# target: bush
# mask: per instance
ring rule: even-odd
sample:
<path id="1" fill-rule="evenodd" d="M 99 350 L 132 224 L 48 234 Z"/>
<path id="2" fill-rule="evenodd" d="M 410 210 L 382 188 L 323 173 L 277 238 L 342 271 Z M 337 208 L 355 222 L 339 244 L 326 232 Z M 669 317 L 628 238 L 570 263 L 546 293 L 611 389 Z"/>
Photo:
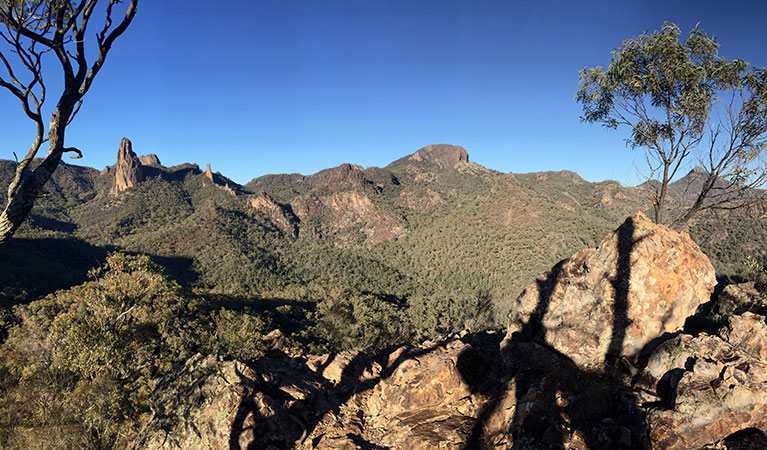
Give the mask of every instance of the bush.
<path id="1" fill-rule="evenodd" d="M 178 326 L 184 315 L 178 286 L 168 280 L 160 268 L 145 256 L 132 256 L 116 253 L 108 256 L 106 264 L 92 273 L 96 280 L 14 309 L 18 324 L 10 327 L 7 338 L 0 348 L 0 385 L 3 393 L 0 402 L 0 447 L 91 448 L 125 448 L 139 426 L 141 415 L 149 411 L 148 399 L 154 379 L 184 359 L 193 348 L 179 348 L 178 335 L 192 335 Z"/>
<path id="2" fill-rule="evenodd" d="M 473 295 L 467 295 L 458 297 L 441 294 L 432 296 L 415 296 L 411 298 L 407 316 L 414 334 L 412 339 L 417 342 L 453 333 L 465 329 L 472 331 L 479 331 L 493 327 L 494 308 L 492 298 L 487 290 L 480 289 Z"/>
<path id="3" fill-rule="evenodd" d="M 314 316 L 315 324 L 308 330 L 308 334 L 315 343 L 316 350 L 333 352 L 347 350 L 355 350 L 377 352 L 400 344 L 405 341 L 405 334 L 402 328 L 403 316 L 400 306 L 370 294 L 364 294 L 349 290 L 344 290 L 335 297 L 329 297 L 318 302 Z"/>
<path id="4" fill-rule="evenodd" d="M 748 256 L 745 266 L 745 278 L 749 281 L 753 281 L 757 286 L 764 287 L 767 283 L 767 269 L 765 269 L 764 265 L 751 256 Z"/>
<path id="5" fill-rule="evenodd" d="M 264 320 L 248 311 L 240 312 L 221 308 L 211 316 L 212 328 L 206 336 L 205 348 L 207 352 L 216 353 L 225 358 L 244 361 L 253 360 L 263 356 L 265 349 L 263 341 L 263 332 L 266 327 Z"/>

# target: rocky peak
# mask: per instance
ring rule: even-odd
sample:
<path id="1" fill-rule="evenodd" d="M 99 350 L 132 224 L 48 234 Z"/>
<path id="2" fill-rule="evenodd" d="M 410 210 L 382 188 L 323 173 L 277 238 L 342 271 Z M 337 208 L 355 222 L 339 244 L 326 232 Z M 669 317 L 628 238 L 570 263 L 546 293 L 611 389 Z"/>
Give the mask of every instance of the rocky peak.
<path id="1" fill-rule="evenodd" d="M 329 173 L 331 176 L 330 178 L 336 181 L 343 181 L 351 179 L 362 179 L 364 170 L 361 166 L 353 164 L 344 163 L 339 166 L 335 168 L 331 169 Z"/>
<path id="2" fill-rule="evenodd" d="M 209 163 L 206 165 L 205 176 L 212 181 L 214 181 L 210 163 Z"/>
<path id="3" fill-rule="evenodd" d="M 420 149 L 410 156 L 409 159 L 415 161 L 425 161 L 433 163 L 442 169 L 452 168 L 460 161 L 469 162 L 468 152 L 463 147 L 445 144 L 438 144 L 436 145 L 429 145 Z"/>
<path id="4" fill-rule="evenodd" d="M 353 189 L 360 186 L 364 183 L 365 177 L 364 169 L 358 165 L 345 163 L 336 167 L 321 171 L 310 177 L 314 185 L 324 187 L 333 190 L 344 190 Z"/>
<path id="5" fill-rule="evenodd" d="M 149 155 L 145 155 L 139 156 L 139 160 L 143 166 L 161 166 L 161 162 L 156 154 L 147 154 Z"/>
<path id="6" fill-rule="evenodd" d="M 111 192 L 115 195 L 134 186 L 139 182 L 143 180 L 143 169 L 141 161 L 133 151 L 131 141 L 127 138 L 122 138 L 118 152 L 117 163 L 114 168 L 115 178 L 115 182 Z"/>

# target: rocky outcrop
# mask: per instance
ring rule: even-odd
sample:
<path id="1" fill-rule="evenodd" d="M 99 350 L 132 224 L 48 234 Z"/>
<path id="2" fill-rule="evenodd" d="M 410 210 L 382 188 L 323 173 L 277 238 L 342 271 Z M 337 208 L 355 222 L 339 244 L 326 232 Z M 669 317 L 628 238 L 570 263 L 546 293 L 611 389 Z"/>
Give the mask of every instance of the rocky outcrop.
<path id="1" fill-rule="evenodd" d="M 209 179 L 210 181 L 214 181 L 210 163 L 209 162 L 206 166 L 205 172 L 204 173 L 205 177 Z"/>
<path id="2" fill-rule="evenodd" d="M 323 170 L 307 178 L 308 182 L 316 189 L 321 189 L 333 191 L 352 190 L 360 190 L 366 183 L 365 172 L 361 166 L 352 164 L 345 163 L 333 168 Z"/>
<path id="3" fill-rule="evenodd" d="M 724 287 L 718 294 L 714 300 L 712 307 L 714 312 L 722 316 L 728 316 L 750 310 L 763 311 L 767 305 L 767 301 L 755 286 L 754 282 L 746 282 L 738 284 L 730 284 Z"/>
<path id="4" fill-rule="evenodd" d="M 219 361 L 214 357 L 197 355 L 190 359 L 180 372 L 166 377 L 153 394 L 153 416 L 134 442 L 133 449 L 182 449 L 253 448 L 274 449 L 343 448 L 344 444 L 354 443 L 349 436 L 362 440 L 358 405 L 354 398 L 354 388 L 379 378 L 381 366 L 368 356 L 358 352 L 344 352 L 334 355 L 315 355 L 287 354 L 273 349 L 272 354 L 248 366 L 237 361 Z"/>
<path id="5" fill-rule="evenodd" d="M 721 440 L 739 431 L 752 428 L 767 430 L 767 363 L 766 359 L 767 329 L 764 316 L 747 313 L 741 316 L 733 316 L 730 321 L 729 334 L 722 337 L 703 334 L 697 336 L 681 335 L 662 344 L 651 356 L 637 386 L 655 395 L 657 400 L 647 414 L 651 440 L 657 448 L 672 449 L 697 449 Z"/>
<path id="6" fill-rule="evenodd" d="M 281 351 L 247 365 L 198 355 L 192 358 L 181 372 L 162 381 L 153 395 L 153 416 L 135 441 L 134 449 L 269 448 L 280 449 L 356 449 L 360 448 L 419 449 L 539 449 L 543 448 L 598 449 L 703 449 L 725 440 L 744 442 L 739 436 L 746 431 L 767 428 L 767 361 L 760 357 L 766 339 L 764 317 L 746 314 L 732 318 L 728 338 L 711 335 L 680 335 L 664 343 L 649 355 L 649 360 L 633 385 L 609 372 L 584 371 L 565 356 L 538 343 L 514 339 L 499 347 L 500 336 L 492 333 L 460 334 L 436 343 L 402 347 L 378 360 L 357 351 L 317 356 Z"/>
<path id="7" fill-rule="evenodd" d="M 716 283 L 715 272 L 710 262 L 688 235 L 653 223 L 641 213 L 629 218 L 614 232 L 603 239 L 597 249 L 584 249 L 569 259 L 562 262 L 527 288 L 516 301 L 517 318 L 510 328 L 508 336 L 519 331 L 535 338 L 567 356 L 582 367 L 600 367 L 609 358 L 634 357 L 649 343 L 665 333 L 679 331 L 701 303 L 708 301 Z"/>
<path id="8" fill-rule="evenodd" d="M 222 362 L 212 356 L 204 357 L 198 355 L 189 360 L 181 373 L 168 378 L 156 391 L 153 399 L 156 405 L 151 421 L 135 441 L 133 449 L 190 449 L 247 448 L 257 442 L 264 443 L 260 448 L 285 448 L 290 443 L 282 437 L 289 430 L 300 429 L 295 417 L 291 417 L 281 402 L 258 389 L 259 374 L 238 361 Z"/>
<path id="9" fill-rule="evenodd" d="M 357 242 L 359 235 L 355 233 L 361 230 L 367 242 L 372 244 L 385 241 L 404 232 L 406 223 L 404 218 L 379 207 L 371 198 L 375 198 L 377 186 L 366 180 L 360 166 L 343 165 L 336 168 L 313 175 L 311 181 L 317 189 L 292 201 L 291 207 L 302 224 L 307 224 L 313 217 L 322 216 L 322 226 L 307 232 L 319 235 L 326 231 L 335 233 L 339 232 L 354 231 L 346 236 L 352 242 Z M 337 235 L 338 240 L 343 240 L 342 235 Z M 334 185 L 338 189 L 330 189 Z M 364 188 L 369 184 L 369 189 Z"/>
<path id="10" fill-rule="evenodd" d="M 457 339 L 445 343 L 420 356 L 413 349 L 403 348 L 389 356 L 386 367 L 393 368 L 391 375 L 377 384 L 364 404 L 367 426 L 382 431 L 379 443 L 390 448 L 426 449 L 441 448 L 454 448 L 448 443 L 462 443 L 469 436 L 486 397 L 476 391 L 475 380 L 469 382 L 463 372 L 476 374 L 476 381 L 480 383 L 490 368 L 490 361 L 485 361 L 479 352 L 466 342 Z M 408 357 L 408 352 L 414 353 L 414 357 Z M 405 360 L 397 364 L 399 357 Z"/>
<path id="11" fill-rule="evenodd" d="M 475 336 L 455 337 L 439 344 L 399 348 L 379 362 L 360 352 L 350 352 L 322 356 L 278 353 L 247 366 L 237 361 L 223 362 L 211 357 L 194 356 L 179 374 L 168 376 L 152 395 L 156 407 L 153 416 L 135 442 L 133 449 L 271 448 L 278 449 L 346 449 L 386 447 L 400 449 L 462 448 L 490 394 L 479 390 L 487 383 L 493 384 L 498 373 L 493 364 L 498 358 L 498 335 L 484 334 Z"/>
<path id="12" fill-rule="evenodd" d="M 149 155 L 145 155 L 139 156 L 139 160 L 143 166 L 152 166 L 161 167 L 162 165 L 160 161 L 158 156 L 154 154 L 147 154 Z"/>
<path id="13" fill-rule="evenodd" d="M 392 162 L 385 168 L 400 176 L 422 182 L 432 180 L 436 175 L 450 169 L 456 169 L 476 175 L 483 175 L 487 170 L 475 164 L 468 164 L 469 160 L 468 152 L 463 147 L 445 144 L 435 144 L 426 146 L 409 155 Z"/>
<path id="14" fill-rule="evenodd" d="M 462 334 L 417 347 L 404 346 L 377 360 L 358 352 L 317 356 L 300 354 L 271 356 L 246 366 L 238 362 L 223 362 L 210 358 L 194 357 L 179 375 L 169 376 L 152 396 L 157 405 L 154 416 L 136 441 L 135 449 L 215 448 L 229 445 L 235 448 L 322 449 L 390 448 L 395 450 L 488 448 L 508 450 L 515 448 L 646 448 L 644 423 L 630 391 L 621 385 L 606 385 L 606 378 L 587 373 L 548 349 L 531 342 L 514 342 L 499 350 L 500 335 L 493 333 Z"/>
<path id="15" fill-rule="evenodd" d="M 131 141 L 126 138 L 122 138 L 118 152 L 117 163 L 113 170 L 108 171 L 114 173 L 115 178 L 113 187 L 111 192 L 115 195 L 134 186 L 139 182 L 143 180 L 143 172 L 142 163 L 132 149 Z"/>
<path id="16" fill-rule="evenodd" d="M 276 202 L 264 191 L 259 194 L 248 198 L 248 201 L 251 206 L 266 216 L 271 221 L 286 233 L 297 238 L 299 231 L 299 225 L 300 221 L 293 212 L 290 205 L 284 205 Z"/>
<path id="17" fill-rule="evenodd" d="M 461 161 L 469 162 L 468 152 L 463 147 L 444 144 L 439 144 L 435 145 L 429 145 L 418 150 L 408 158 L 411 160 L 420 162 L 423 161 L 431 163 L 442 169 L 447 169 L 452 168 Z"/>

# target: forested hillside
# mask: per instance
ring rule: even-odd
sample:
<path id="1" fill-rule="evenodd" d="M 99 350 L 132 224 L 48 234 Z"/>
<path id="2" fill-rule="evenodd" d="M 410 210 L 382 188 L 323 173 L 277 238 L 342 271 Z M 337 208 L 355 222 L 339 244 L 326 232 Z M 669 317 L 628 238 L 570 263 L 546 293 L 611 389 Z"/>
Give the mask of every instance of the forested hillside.
<path id="1" fill-rule="evenodd" d="M 16 239 L 3 248 L 3 300 L 6 304 L 27 302 L 52 290 L 84 282 L 86 271 L 103 263 L 106 254 L 115 250 L 148 254 L 185 287 L 218 294 L 291 299 L 308 286 L 329 284 L 411 303 L 415 300 L 439 304 L 453 298 L 489 297 L 496 309 L 495 320 L 502 323 L 510 303 L 533 276 L 582 247 L 592 245 L 631 212 L 646 210 L 649 203 L 642 188 L 625 188 L 614 182 L 590 183 L 571 172 L 503 174 L 468 161 L 468 153 L 460 147 L 435 144 L 382 168 L 364 168 L 347 164 L 311 175 L 266 175 L 241 187 L 217 173 L 203 172 L 194 164 L 165 169 L 156 157 L 145 165 L 143 180 L 128 189 L 113 193 L 114 175 L 120 164 L 102 171 L 70 165 L 62 166 Z M 765 220 L 755 213 L 704 216 L 692 225 L 691 232 L 722 274 L 737 275 L 743 272 L 746 254 L 759 258 L 764 256 Z M 672 201 L 684 204 L 686 179 L 679 181 Z M 13 163 L 5 161 L 0 167 L 0 179 L 11 176 Z"/>

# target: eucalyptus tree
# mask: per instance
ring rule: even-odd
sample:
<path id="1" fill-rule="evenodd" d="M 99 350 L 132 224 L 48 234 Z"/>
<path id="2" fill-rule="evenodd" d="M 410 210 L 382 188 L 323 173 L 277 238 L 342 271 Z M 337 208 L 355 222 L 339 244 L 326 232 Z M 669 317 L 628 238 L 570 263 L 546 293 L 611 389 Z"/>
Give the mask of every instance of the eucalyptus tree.
<path id="1" fill-rule="evenodd" d="M 649 183 L 655 222 L 662 223 L 667 209 L 668 187 L 680 170 L 694 160 L 706 170 L 700 190 L 692 203 L 677 211 L 669 221 L 673 226 L 682 227 L 698 212 L 708 209 L 735 209 L 759 200 L 756 189 L 763 186 L 767 178 L 765 155 L 767 135 L 767 69 L 754 67 L 746 61 L 739 59 L 728 60 L 718 54 L 719 42 L 695 26 L 682 42 L 680 29 L 672 23 L 665 23 L 661 30 L 626 40 L 613 52 L 611 61 L 606 69 L 599 67 L 585 68 L 580 73 L 580 85 L 575 98 L 583 107 L 582 121 L 601 124 L 608 128 L 628 127 L 631 131 L 626 143 L 631 147 L 644 149 L 651 179 L 658 179 L 656 183 Z"/>
<path id="2" fill-rule="evenodd" d="M 24 114 L 35 124 L 36 133 L 29 149 L 21 160 L 17 160 L 15 174 L 8 187 L 6 205 L 0 216 L 0 244 L 10 238 L 27 216 L 42 188 L 57 168 L 64 152 L 74 153 L 73 157 L 81 157 L 82 153 L 74 147 L 65 147 L 65 131 L 79 110 L 85 95 L 103 66 L 115 40 L 122 35 L 131 23 L 136 13 L 138 0 L 123 2 L 119 0 L 0 0 L 0 86 L 6 89 L 19 101 Z M 44 120 L 45 103 L 50 95 L 45 80 L 63 73 L 63 87 L 56 94 L 58 98 L 47 125 Z M 40 164 L 33 167 L 32 162 L 45 142 L 48 149 Z M 89 35 L 90 28 L 95 27 L 95 41 Z"/>

